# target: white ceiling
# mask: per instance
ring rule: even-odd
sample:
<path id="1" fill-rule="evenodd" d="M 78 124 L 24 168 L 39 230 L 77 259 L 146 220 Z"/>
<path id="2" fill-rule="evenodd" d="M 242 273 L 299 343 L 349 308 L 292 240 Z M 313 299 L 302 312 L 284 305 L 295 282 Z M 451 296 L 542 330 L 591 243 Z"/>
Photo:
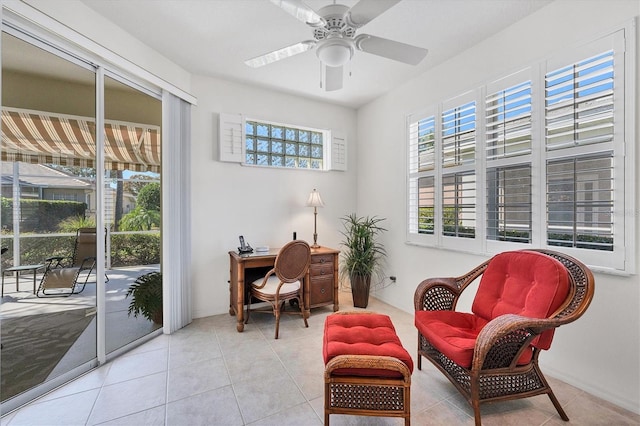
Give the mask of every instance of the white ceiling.
<path id="1" fill-rule="evenodd" d="M 357 34 L 366 33 L 426 48 L 430 51 L 426 58 L 416 67 L 362 52 L 357 50 L 350 64 L 345 67 L 344 88 L 338 91 L 326 92 L 320 88 L 321 66 L 314 50 L 256 69 L 245 66 L 244 60 L 305 40 L 313 39 L 312 30 L 267 0 L 81 0 L 88 6 L 143 42 L 193 74 L 222 78 L 247 83 L 356 108 L 364 104 L 450 58 L 544 6 L 553 0 L 403 0 L 360 29 Z M 330 0 L 304 0 L 306 4 L 316 10 L 334 2 Z M 339 0 L 340 4 L 352 7 L 357 0 Z"/>

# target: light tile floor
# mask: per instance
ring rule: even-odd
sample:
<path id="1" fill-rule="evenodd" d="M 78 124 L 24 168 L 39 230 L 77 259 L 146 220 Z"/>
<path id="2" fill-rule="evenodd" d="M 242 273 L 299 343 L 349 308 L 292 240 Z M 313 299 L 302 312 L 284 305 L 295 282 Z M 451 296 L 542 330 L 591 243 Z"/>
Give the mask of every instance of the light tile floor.
<path id="1" fill-rule="evenodd" d="M 172 335 L 162 335 L 1 419 L 1 425 L 186 425 L 321 425 L 323 420 L 323 379 L 322 338 L 324 318 L 333 311 L 328 307 L 313 309 L 307 330 L 299 316 L 286 316 L 281 320 L 280 339 L 273 340 L 274 320 L 272 315 L 253 314 L 243 333 L 236 332 L 235 317 L 224 314 L 195 320 L 190 325 Z M 412 423 L 416 425 L 473 425 L 472 410 L 447 380 L 428 362 L 424 362 L 422 371 L 415 370 L 412 377 L 411 403 Z M 560 381 L 549 378 L 556 394 L 571 420 L 568 424 L 589 425 L 639 425 L 640 417 Z M 546 395 L 531 398 L 482 406 L 483 425 L 565 425 Z M 417 337 L 412 316 L 372 298 L 367 310 L 390 315 L 402 342 L 415 359 Z M 333 425 L 402 425 L 402 419 L 331 415 Z M 350 294 L 340 292 L 341 310 L 353 310 Z"/>

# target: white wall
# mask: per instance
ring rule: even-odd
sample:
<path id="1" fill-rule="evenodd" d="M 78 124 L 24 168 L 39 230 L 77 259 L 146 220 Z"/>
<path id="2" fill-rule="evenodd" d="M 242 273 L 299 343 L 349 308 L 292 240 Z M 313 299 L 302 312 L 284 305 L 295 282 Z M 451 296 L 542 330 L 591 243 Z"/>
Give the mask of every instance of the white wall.
<path id="1" fill-rule="evenodd" d="M 292 238 L 292 233 L 296 230 L 298 239 L 313 242 L 313 209 L 305 206 L 309 193 L 315 188 L 319 191 L 325 204 L 325 208 L 318 208 L 318 244 L 338 248 L 339 240 L 340 217 L 355 211 L 356 173 L 355 160 L 356 110 L 331 105 L 223 80 L 199 76 L 192 76 L 192 92 L 198 99 L 198 107 L 193 109 L 192 142 L 192 185 L 193 273 L 194 316 L 199 317 L 227 312 L 229 307 L 228 281 L 229 277 L 229 250 L 236 250 L 240 233 L 252 246 L 263 245 L 280 247 Z M 251 118 L 317 128 L 338 130 L 347 135 L 349 164 L 347 172 L 333 171 L 328 172 L 251 167 L 218 161 L 217 121 L 219 112 L 240 113 Z"/>
<path id="2" fill-rule="evenodd" d="M 413 246 L 405 244 L 405 204 L 406 170 L 397 166 L 405 163 L 405 134 L 404 121 L 405 115 L 444 100 L 541 59 L 561 49 L 586 42 L 624 25 L 640 13 L 640 4 L 637 0 L 617 1 L 558 0 L 460 55 L 358 110 L 358 136 L 372 148 L 358 150 L 358 170 L 357 205 L 359 214 L 378 214 L 388 218 L 390 231 L 384 237 L 389 256 L 388 274 L 397 275 L 397 284 L 380 291 L 376 296 L 409 312 L 413 312 L 412 299 L 415 287 L 423 278 L 437 276 L 456 276 L 468 271 L 484 259 L 479 256 Z M 581 319 L 558 330 L 551 350 L 542 354 L 540 361 L 545 371 L 596 395 L 636 412 L 640 412 L 640 288 L 638 276 L 624 277 L 596 274 L 596 295 L 589 309 Z M 465 297 L 460 308 L 468 309 L 471 299 Z M 639 217 L 637 204 L 630 214 Z M 640 200 L 640 185 L 636 189 L 636 200 Z M 636 92 L 640 91 L 640 84 L 636 84 Z M 636 93 L 636 113 L 639 97 Z"/>

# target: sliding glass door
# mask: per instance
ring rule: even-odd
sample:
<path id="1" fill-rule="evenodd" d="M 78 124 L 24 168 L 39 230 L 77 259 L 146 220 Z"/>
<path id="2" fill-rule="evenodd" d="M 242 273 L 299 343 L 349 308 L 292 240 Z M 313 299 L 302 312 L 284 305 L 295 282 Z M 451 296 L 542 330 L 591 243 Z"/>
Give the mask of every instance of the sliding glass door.
<path id="1" fill-rule="evenodd" d="M 145 317 L 143 313 L 135 310 L 129 315 L 129 307 L 134 299 L 134 294 L 127 294 L 132 284 L 151 273 L 160 272 L 161 222 L 161 195 L 160 142 L 162 114 L 162 102 L 156 98 L 108 76 L 104 80 L 105 118 L 105 222 L 108 232 L 108 247 L 106 261 L 106 268 L 109 280 L 106 284 L 106 352 L 111 353 L 161 327 L 160 323 Z M 145 291 L 144 287 L 140 286 L 139 292 Z M 138 295 L 138 300 L 142 300 L 143 295 Z"/>
<path id="2" fill-rule="evenodd" d="M 72 264 L 79 228 L 95 226 L 96 208 L 95 166 L 96 160 L 96 74 L 92 68 L 72 59 L 56 55 L 7 33 L 2 33 L 2 124 L 1 157 L 2 196 L 1 200 L 2 300 L 0 307 L 1 355 L 0 398 L 4 402 L 34 387 L 58 377 L 96 358 L 96 295 L 95 274 L 88 270 L 84 272 L 91 276 L 86 284 L 82 283 L 85 274 L 78 279 L 74 273 L 66 274 Z M 52 266 L 54 261 L 45 260 L 55 256 L 59 259 L 60 272 L 65 268 L 64 281 L 43 290 L 43 278 L 47 265 Z M 95 245 L 87 251 L 95 259 Z"/>
<path id="3" fill-rule="evenodd" d="M 2 279 L 2 300 L 0 304 L 1 368 L 0 400 L 2 413 L 50 389 L 58 383 L 97 365 L 98 361 L 161 327 L 158 323 L 129 311 L 132 296 L 128 290 L 140 276 L 161 271 L 160 243 L 161 203 L 161 139 L 162 103 L 157 94 L 31 38 L 9 28 L 2 36 L 2 137 L 0 145 L 2 194 L 0 212 L 0 235 Z"/>

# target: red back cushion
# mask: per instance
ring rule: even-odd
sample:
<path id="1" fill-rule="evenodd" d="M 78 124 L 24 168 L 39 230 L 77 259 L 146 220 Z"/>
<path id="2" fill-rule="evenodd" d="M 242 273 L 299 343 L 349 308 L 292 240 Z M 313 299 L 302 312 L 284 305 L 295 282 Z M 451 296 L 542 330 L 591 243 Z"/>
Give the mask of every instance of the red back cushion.
<path id="1" fill-rule="evenodd" d="M 566 299 L 570 288 L 568 272 L 562 263 L 553 258 L 541 253 L 530 251 L 513 251 L 499 254 L 492 258 L 482 277 L 476 296 L 472 305 L 472 311 L 477 315 L 488 321 L 501 315 L 510 313 L 537 318 L 546 318 L 559 308 Z M 549 349 L 553 335 L 553 330 L 548 330 L 532 343 L 542 349 Z"/>

